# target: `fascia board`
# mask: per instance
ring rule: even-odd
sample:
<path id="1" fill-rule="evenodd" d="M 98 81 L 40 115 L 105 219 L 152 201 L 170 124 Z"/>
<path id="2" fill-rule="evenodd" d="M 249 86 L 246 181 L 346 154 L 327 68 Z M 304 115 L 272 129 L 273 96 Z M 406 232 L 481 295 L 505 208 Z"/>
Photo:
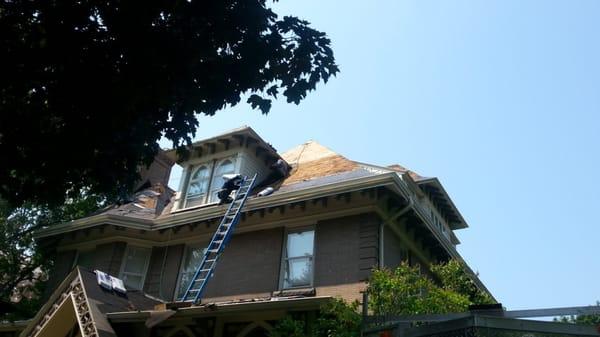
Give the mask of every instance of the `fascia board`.
<path id="1" fill-rule="evenodd" d="M 34 236 L 37 239 L 51 236 L 63 233 L 69 231 L 72 227 L 77 227 L 77 230 L 89 228 L 101 225 L 113 225 L 142 230 L 151 230 L 153 224 L 152 220 L 128 217 L 119 215 L 109 214 L 102 214 L 79 219 L 64 223 L 53 225 L 43 229 L 35 231 Z"/>
<path id="2" fill-rule="evenodd" d="M 189 223 L 191 221 L 202 221 L 222 216 L 226 210 L 226 206 L 218 207 L 202 208 L 185 212 L 180 212 L 163 218 L 153 219 L 143 219 L 111 214 L 102 214 L 79 219 L 73 221 L 55 225 L 39 230 L 34 233 L 35 238 L 42 238 L 57 235 L 69 231 L 74 228 L 78 230 L 89 228 L 100 225 L 113 225 L 136 229 L 153 231 Z M 402 179 L 395 171 L 374 176 L 365 177 L 293 191 L 275 194 L 270 196 L 250 199 L 246 202 L 243 211 L 248 211 L 284 205 L 295 202 L 308 200 L 338 193 L 349 192 L 369 188 L 388 185 L 399 194 L 402 190 Z"/>
<path id="3" fill-rule="evenodd" d="M 393 180 L 398 176 L 394 173 L 388 173 L 370 177 L 349 180 L 344 182 L 318 186 L 300 190 L 287 192 L 264 197 L 249 199 L 243 209 L 244 212 L 270 207 L 275 207 L 292 203 L 333 195 L 339 193 L 344 193 L 364 189 L 388 185 L 392 185 L 399 182 Z M 158 230 L 178 225 L 186 224 L 192 221 L 200 221 L 222 216 L 226 210 L 225 206 L 219 208 L 201 209 L 178 213 L 171 216 L 155 220 L 154 230 Z"/>
<path id="4" fill-rule="evenodd" d="M 439 188 L 445 198 L 454 211 L 458 216 L 461 222 L 457 225 L 452 226 L 451 229 L 455 230 L 460 229 L 468 228 L 469 227 L 467 223 L 462 215 L 454 203 L 441 183 L 438 178 L 433 177 L 428 179 L 417 182 L 418 185 L 428 184 L 432 184 Z"/>

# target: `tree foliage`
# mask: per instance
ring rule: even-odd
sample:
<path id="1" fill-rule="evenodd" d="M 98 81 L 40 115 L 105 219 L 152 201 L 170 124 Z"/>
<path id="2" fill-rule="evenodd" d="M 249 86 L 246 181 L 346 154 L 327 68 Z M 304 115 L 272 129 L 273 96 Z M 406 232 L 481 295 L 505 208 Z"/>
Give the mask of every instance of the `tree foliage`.
<path id="1" fill-rule="evenodd" d="M 97 209 L 105 203 L 105 199 L 97 195 L 82 193 L 76 198 L 67 200 L 63 205 L 54 207 L 34 205 L 29 203 L 16 208 L 12 207 L 4 200 L 0 199 L 0 319 L 30 318 L 34 315 L 39 307 L 39 296 L 43 288 L 43 284 L 53 265 L 53 256 L 42 253 L 33 238 L 33 230 L 57 222 L 67 221 L 84 216 Z"/>
<path id="2" fill-rule="evenodd" d="M 556 321 L 566 323 L 578 324 L 591 325 L 595 325 L 600 327 L 600 315 L 574 315 L 570 316 L 562 316 L 553 320 Z M 596 306 L 600 306 L 600 301 L 596 301 Z"/>
<path id="3" fill-rule="evenodd" d="M 66 190 L 74 196 L 83 186 L 106 195 L 118 193 L 135 182 L 139 165 L 150 163 L 158 149 L 157 142 L 163 135 L 182 151 L 198 127 L 197 114 L 212 115 L 223 107 L 237 105 L 245 96 L 250 106 L 266 113 L 270 110 L 271 100 L 281 95 L 289 102 L 298 103 L 321 81 L 325 82 L 338 71 L 328 37 L 310 26 L 308 22 L 290 16 L 278 17 L 267 0 L 171 1 L 75 1 L 16 0 L 0 2 L 0 44 L 2 59 L 0 63 L 0 172 L 0 196 L 17 206 L 26 201 L 62 203 Z"/>
<path id="4" fill-rule="evenodd" d="M 493 303 L 491 296 L 478 289 L 472 280 L 457 261 L 450 262 L 431 266 L 433 277 L 428 277 L 422 274 L 417 266 L 413 266 L 403 263 L 394 270 L 384 269 L 375 270 L 370 278 L 368 288 L 370 309 L 377 315 L 388 314 L 400 315 L 463 312 L 467 310 L 469 305 L 476 304 Z"/>
<path id="5" fill-rule="evenodd" d="M 301 318 L 295 318 L 289 315 L 285 317 L 277 323 L 270 335 L 272 337 L 303 337 L 307 336 L 318 337 L 360 337 L 361 317 L 357 310 L 360 303 L 356 302 L 349 304 L 341 299 L 334 299 L 321 307 L 316 320 L 307 326 L 306 320 Z"/>

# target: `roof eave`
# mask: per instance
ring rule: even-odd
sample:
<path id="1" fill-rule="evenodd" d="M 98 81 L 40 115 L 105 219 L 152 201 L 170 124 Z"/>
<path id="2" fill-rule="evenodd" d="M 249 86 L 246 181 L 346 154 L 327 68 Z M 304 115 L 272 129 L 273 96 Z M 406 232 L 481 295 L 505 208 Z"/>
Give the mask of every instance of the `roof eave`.
<path id="1" fill-rule="evenodd" d="M 281 157 L 274 148 L 257 134 L 251 127 L 247 126 L 242 126 L 244 127 L 237 128 L 215 136 L 197 141 L 189 145 L 190 149 L 196 148 L 208 143 L 214 142 L 220 139 L 228 138 L 232 138 L 237 135 L 243 135 L 249 136 L 257 140 L 260 145 L 268 151 L 272 156 L 277 158 L 281 158 Z M 172 149 L 164 150 L 164 154 L 169 158 L 175 162 L 179 162 L 178 154 L 177 153 L 177 149 Z"/>
<path id="2" fill-rule="evenodd" d="M 102 214 L 80 219 L 65 223 L 59 224 L 39 230 L 34 234 L 37 239 L 58 235 L 73 230 L 79 230 L 94 227 L 100 225 L 113 225 L 142 230 L 158 230 L 188 223 L 192 221 L 200 221 L 222 216 L 226 210 L 226 206 L 210 207 L 175 213 L 163 218 L 151 219 L 144 219 L 112 214 Z M 369 188 L 390 185 L 400 185 L 401 178 L 394 172 L 373 176 L 363 177 L 340 182 L 316 186 L 294 191 L 279 193 L 264 197 L 248 199 L 243 211 L 257 210 L 262 208 L 278 206 L 300 201 Z M 400 188 L 396 187 L 395 191 L 400 192 Z"/>
<path id="3" fill-rule="evenodd" d="M 236 303 L 214 304 L 209 307 L 199 306 L 195 306 L 179 308 L 173 318 L 190 317 L 210 317 L 234 313 L 245 312 L 252 312 L 277 309 L 314 310 L 320 308 L 321 305 L 333 299 L 331 296 L 317 296 L 313 297 L 286 299 L 284 298 L 267 301 L 263 301 Z M 115 312 L 105 314 L 111 323 L 121 323 L 142 322 L 147 320 L 155 311 L 137 311 L 133 312 Z"/>
<path id="4" fill-rule="evenodd" d="M 464 218 L 454 203 L 441 183 L 437 177 L 431 177 L 433 178 L 428 178 L 416 181 L 417 185 L 426 185 L 430 184 L 434 185 L 441 191 L 444 198 L 446 200 L 458 217 L 460 221 L 451 224 L 451 229 L 455 230 L 468 228 L 469 226 Z"/>

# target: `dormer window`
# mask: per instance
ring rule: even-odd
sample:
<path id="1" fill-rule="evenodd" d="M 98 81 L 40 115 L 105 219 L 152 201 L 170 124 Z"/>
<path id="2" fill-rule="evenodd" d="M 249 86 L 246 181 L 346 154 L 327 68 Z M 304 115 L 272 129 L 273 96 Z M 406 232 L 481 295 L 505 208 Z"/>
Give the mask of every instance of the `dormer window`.
<path id="1" fill-rule="evenodd" d="M 186 208 L 210 203 L 214 203 L 219 201 L 217 194 L 221 188 L 223 183 L 222 175 L 235 173 L 235 158 L 230 157 L 224 159 L 218 160 L 213 163 L 204 163 L 192 168 L 190 177 L 186 192 L 185 203 Z"/>
<path id="2" fill-rule="evenodd" d="M 258 136 L 251 128 L 243 127 L 227 133 L 193 143 L 189 148 L 188 156 L 180 157 L 175 149 L 167 152 L 169 159 L 176 162 L 184 168 L 181 177 L 178 191 L 170 211 L 175 212 L 187 210 L 201 206 L 216 205 L 219 201 L 218 194 L 224 183 L 223 175 L 236 174 L 248 177 L 257 176 L 257 182 L 262 182 L 270 177 L 276 176 L 273 172 L 273 165 L 279 161 L 284 162 L 273 147 Z M 287 174 L 287 164 L 283 173 L 283 175 Z"/>
<path id="3" fill-rule="evenodd" d="M 210 197 L 208 202 L 219 202 L 217 195 L 218 191 L 220 190 L 223 183 L 223 175 L 227 174 L 231 174 L 235 172 L 235 167 L 233 159 L 226 159 L 218 163 L 211 183 Z"/>
<path id="4" fill-rule="evenodd" d="M 193 171 L 189 184 L 186 197 L 186 207 L 204 204 L 208 190 L 209 186 L 210 174 L 211 168 L 207 165 L 201 165 Z"/>

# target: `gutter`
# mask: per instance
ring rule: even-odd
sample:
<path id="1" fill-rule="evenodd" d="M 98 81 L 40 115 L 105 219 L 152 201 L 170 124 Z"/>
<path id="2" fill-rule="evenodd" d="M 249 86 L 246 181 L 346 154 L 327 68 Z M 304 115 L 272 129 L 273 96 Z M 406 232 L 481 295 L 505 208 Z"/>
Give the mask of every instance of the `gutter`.
<path id="1" fill-rule="evenodd" d="M 144 219 L 112 214 L 102 214 L 52 226 L 36 231 L 34 235 L 36 239 L 57 235 L 75 229 L 79 230 L 101 225 L 114 225 L 141 230 L 154 231 L 190 223 L 192 221 L 201 221 L 223 216 L 226 210 L 225 206 L 218 207 L 202 208 L 185 212 L 181 212 L 160 218 L 154 219 Z M 402 185 L 402 179 L 394 172 L 383 174 L 353 179 L 337 183 L 310 187 L 305 189 L 275 194 L 265 197 L 255 197 L 247 201 L 242 211 L 245 212 L 270 207 L 274 207 L 331 195 L 335 194 L 360 190 L 368 188 L 390 185 L 399 193 L 402 188 L 394 188 Z"/>
<path id="2" fill-rule="evenodd" d="M 280 299 L 274 298 L 270 300 L 266 301 L 215 304 L 206 306 L 195 306 L 179 308 L 172 317 L 174 319 L 184 317 L 212 317 L 227 314 L 242 312 L 246 313 L 250 311 L 252 312 L 281 309 L 290 310 L 304 309 L 302 310 L 318 309 L 322 305 L 333 299 L 331 296 L 317 296 L 313 297 L 286 299 Z M 111 323 L 144 322 L 152 316 L 159 312 L 164 312 L 164 310 L 150 310 L 146 311 L 118 312 L 107 313 L 106 315 Z"/>

